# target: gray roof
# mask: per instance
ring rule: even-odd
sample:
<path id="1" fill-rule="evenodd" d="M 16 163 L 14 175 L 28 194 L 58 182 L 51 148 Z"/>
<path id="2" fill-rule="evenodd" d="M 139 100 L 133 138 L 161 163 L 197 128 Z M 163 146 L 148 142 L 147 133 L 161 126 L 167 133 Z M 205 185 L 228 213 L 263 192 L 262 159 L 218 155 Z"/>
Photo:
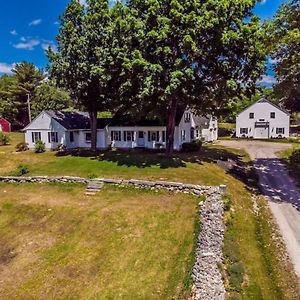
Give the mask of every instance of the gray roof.
<path id="1" fill-rule="evenodd" d="M 267 103 L 280 110 L 288 115 L 291 115 L 288 112 L 276 104 L 267 99 L 263 97 L 263 98 L 260 99 L 256 102 L 249 106 L 243 110 L 238 114 L 237 113 L 237 117 L 239 115 L 257 103 Z"/>
<path id="2" fill-rule="evenodd" d="M 206 116 L 195 115 L 193 116 L 196 126 L 200 127 L 204 129 L 208 129 L 209 127 L 209 125 L 210 117 Z"/>
<path id="3" fill-rule="evenodd" d="M 86 112 L 72 112 L 52 111 L 45 111 L 48 115 L 60 124 L 65 128 L 69 130 L 89 129 L 91 128 L 89 114 Z M 98 129 L 103 129 L 108 123 L 108 119 L 98 119 L 97 126 Z"/>

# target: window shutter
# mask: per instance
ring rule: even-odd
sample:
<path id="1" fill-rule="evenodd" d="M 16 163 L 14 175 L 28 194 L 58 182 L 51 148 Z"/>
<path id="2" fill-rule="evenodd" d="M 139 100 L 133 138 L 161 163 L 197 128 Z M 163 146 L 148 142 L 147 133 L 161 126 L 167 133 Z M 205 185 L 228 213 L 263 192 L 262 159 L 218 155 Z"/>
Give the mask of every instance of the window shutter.
<path id="1" fill-rule="evenodd" d="M 124 131 L 123 134 L 124 141 L 126 141 L 126 131 Z"/>
<path id="2" fill-rule="evenodd" d="M 156 134 L 156 141 L 159 142 L 159 131 L 157 131 Z"/>
<path id="3" fill-rule="evenodd" d="M 51 143 L 51 134 L 52 133 L 48 132 L 48 142 Z"/>
<path id="4" fill-rule="evenodd" d="M 111 141 L 115 140 L 113 138 L 113 131 L 111 131 Z"/>
<path id="5" fill-rule="evenodd" d="M 165 142 L 166 138 L 166 131 L 162 131 L 162 141 Z"/>
<path id="6" fill-rule="evenodd" d="M 150 142 L 150 138 L 152 138 L 150 136 L 151 134 L 149 130 L 148 132 L 148 142 Z"/>
<path id="7" fill-rule="evenodd" d="M 32 142 L 34 143 L 35 142 L 34 137 L 34 132 L 32 132 Z"/>

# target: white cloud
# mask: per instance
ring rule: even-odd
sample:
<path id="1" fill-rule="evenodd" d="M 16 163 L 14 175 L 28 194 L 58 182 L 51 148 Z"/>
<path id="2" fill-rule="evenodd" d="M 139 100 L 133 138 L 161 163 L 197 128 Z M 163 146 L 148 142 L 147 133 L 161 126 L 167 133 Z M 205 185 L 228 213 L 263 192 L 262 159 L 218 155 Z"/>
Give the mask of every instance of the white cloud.
<path id="1" fill-rule="evenodd" d="M 266 3 L 268 1 L 266 0 L 261 0 L 261 2 L 260 2 L 262 5 Z"/>
<path id="2" fill-rule="evenodd" d="M 29 26 L 34 26 L 39 25 L 42 21 L 42 19 L 34 19 L 36 20 L 32 20 L 29 24 Z"/>
<path id="3" fill-rule="evenodd" d="M 276 84 L 277 82 L 277 80 L 275 79 L 276 78 L 270 75 L 262 75 L 260 79 L 257 83 L 262 84 Z"/>
<path id="4" fill-rule="evenodd" d="M 79 0 L 80 4 L 82 5 L 86 5 L 87 4 L 86 0 Z"/>
<path id="5" fill-rule="evenodd" d="M 19 39 L 23 42 L 27 41 L 25 40 L 27 39 L 23 36 Z"/>
<path id="6" fill-rule="evenodd" d="M 11 74 L 12 74 L 12 71 L 10 71 L 14 68 L 15 64 L 16 63 L 10 64 L 0 62 L 0 73 Z"/>
<path id="7" fill-rule="evenodd" d="M 31 39 L 26 42 L 18 43 L 19 44 L 15 44 L 12 46 L 18 49 L 20 49 L 33 50 L 35 46 L 39 45 L 40 43 L 40 41 L 35 39 Z"/>
<path id="8" fill-rule="evenodd" d="M 268 59 L 269 64 L 273 64 L 272 65 L 276 64 L 281 60 L 277 59 L 272 59 L 270 56 Z"/>
<path id="9" fill-rule="evenodd" d="M 49 47 L 51 48 L 53 52 L 57 52 L 57 47 L 51 40 L 50 42 L 46 42 L 41 44 L 42 49 L 46 51 L 46 49 L 47 51 Z"/>
<path id="10" fill-rule="evenodd" d="M 11 30 L 10 33 L 12 35 L 18 35 L 17 31 L 14 29 L 15 30 Z"/>

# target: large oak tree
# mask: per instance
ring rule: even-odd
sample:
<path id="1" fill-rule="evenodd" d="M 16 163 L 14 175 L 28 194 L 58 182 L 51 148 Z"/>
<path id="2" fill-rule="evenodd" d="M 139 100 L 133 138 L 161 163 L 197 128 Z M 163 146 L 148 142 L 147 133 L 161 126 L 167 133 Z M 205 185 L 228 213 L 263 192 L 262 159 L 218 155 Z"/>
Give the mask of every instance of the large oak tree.
<path id="1" fill-rule="evenodd" d="M 264 70 L 265 56 L 263 41 L 264 36 L 258 17 L 252 15 L 252 10 L 257 1 L 253 0 L 204 0 L 200 1 L 190 0 L 127 0 L 131 15 L 137 20 L 131 24 L 138 25 L 139 42 L 132 47 L 135 55 L 129 64 L 128 71 L 135 69 L 136 82 L 140 82 L 133 91 L 136 99 L 142 99 L 142 106 L 151 108 L 163 113 L 167 116 L 167 152 L 171 153 L 173 149 L 175 124 L 175 117 L 179 104 L 188 105 L 202 112 L 217 109 L 228 99 L 240 94 L 241 92 L 254 87 L 256 81 Z M 133 74 L 129 72 L 129 82 Z"/>

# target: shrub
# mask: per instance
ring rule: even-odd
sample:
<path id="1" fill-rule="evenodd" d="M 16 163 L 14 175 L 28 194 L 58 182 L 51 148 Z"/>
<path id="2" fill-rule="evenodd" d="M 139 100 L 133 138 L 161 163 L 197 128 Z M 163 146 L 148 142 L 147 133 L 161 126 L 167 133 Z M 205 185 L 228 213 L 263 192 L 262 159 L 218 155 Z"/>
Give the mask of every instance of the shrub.
<path id="1" fill-rule="evenodd" d="M 243 264 L 240 262 L 239 262 L 231 265 L 228 270 L 229 280 L 230 285 L 235 291 L 239 291 L 241 290 L 244 279 L 244 276 L 245 272 Z"/>
<path id="2" fill-rule="evenodd" d="M 15 148 L 16 150 L 16 152 L 20 152 L 29 150 L 28 145 L 28 143 L 22 142 L 21 142 L 17 144 Z"/>
<path id="3" fill-rule="evenodd" d="M 35 153 L 40 153 L 45 152 L 45 143 L 43 141 L 39 140 L 35 143 Z"/>
<path id="4" fill-rule="evenodd" d="M 296 149 L 292 152 L 292 153 L 290 157 L 290 162 L 294 164 L 300 165 L 300 148 Z"/>
<path id="5" fill-rule="evenodd" d="M 198 141 L 197 142 L 183 143 L 182 146 L 182 152 L 196 152 L 200 150 L 202 143 L 200 140 L 201 144 L 200 145 Z"/>
<path id="6" fill-rule="evenodd" d="M 4 132 L 0 132 L 0 145 L 7 145 L 9 143 L 10 139 L 8 135 L 3 133 Z"/>
<path id="7" fill-rule="evenodd" d="M 21 176 L 26 174 L 30 172 L 29 171 L 28 166 L 20 164 L 17 168 L 16 171 L 10 173 L 11 176 Z"/>
<path id="8" fill-rule="evenodd" d="M 88 179 L 94 179 L 98 177 L 95 173 L 89 173 L 87 176 Z"/>

